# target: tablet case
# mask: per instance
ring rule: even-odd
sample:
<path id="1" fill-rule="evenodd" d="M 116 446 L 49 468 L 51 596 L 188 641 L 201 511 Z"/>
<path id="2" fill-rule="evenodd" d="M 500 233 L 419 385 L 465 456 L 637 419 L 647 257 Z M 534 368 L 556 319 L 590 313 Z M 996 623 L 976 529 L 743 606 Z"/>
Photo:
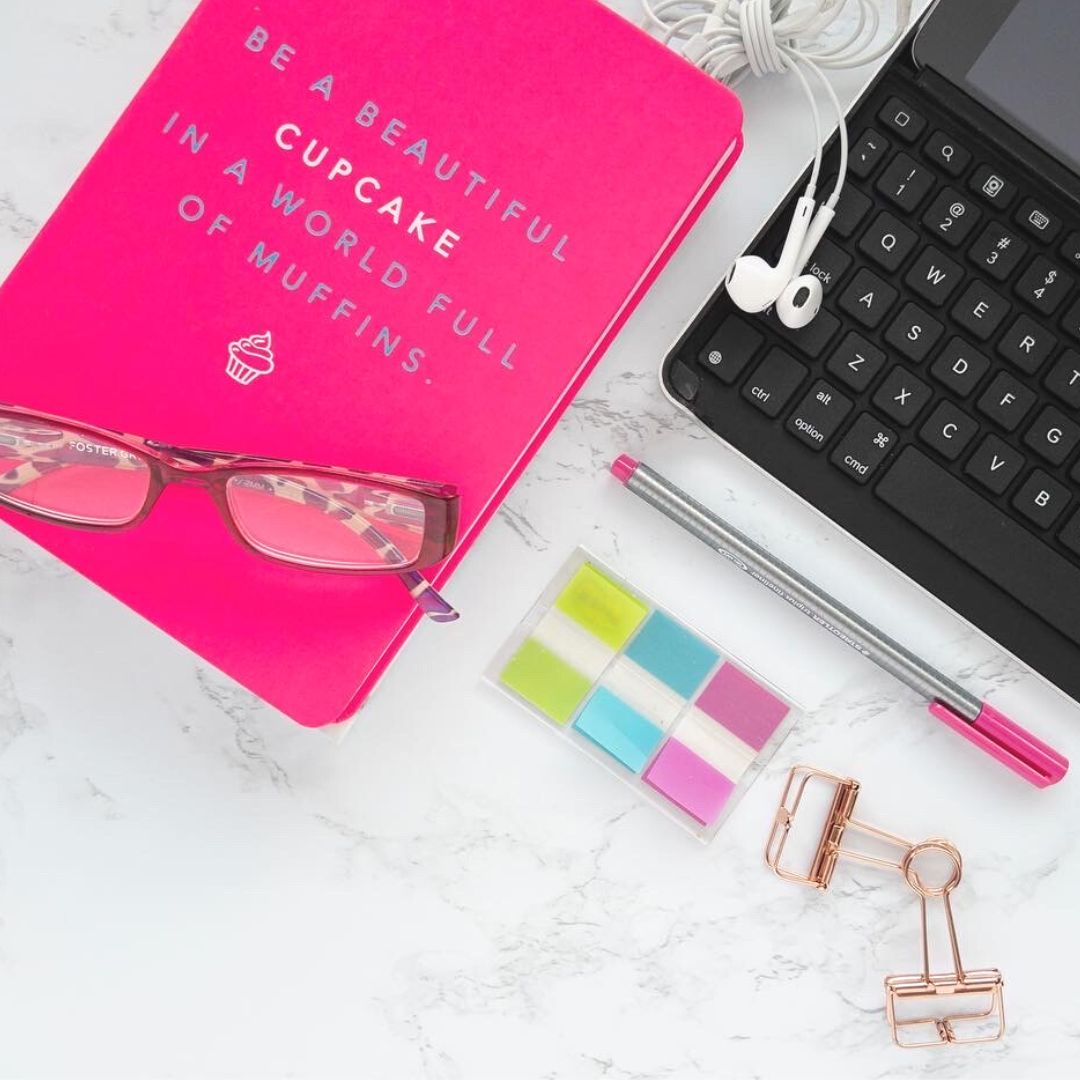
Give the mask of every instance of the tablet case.
<path id="1" fill-rule="evenodd" d="M 452 0 L 416 7 L 383 0 L 204 0 L 0 292 L 0 400 L 180 445 L 275 456 L 455 483 L 463 496 L 460 545 L 432 577 L 441 587 L 739 154 L 742 113 L 734 96 L 594 0 Z M 306 572 L 255 558 L 231 538 L 203 491 L 173 487 L 141 526 L 109 535 L 74 531 L 2 511 L 1 517 L 304 726 L 346 719 L 359 707 L 419 619 L 399 581 Z"/>

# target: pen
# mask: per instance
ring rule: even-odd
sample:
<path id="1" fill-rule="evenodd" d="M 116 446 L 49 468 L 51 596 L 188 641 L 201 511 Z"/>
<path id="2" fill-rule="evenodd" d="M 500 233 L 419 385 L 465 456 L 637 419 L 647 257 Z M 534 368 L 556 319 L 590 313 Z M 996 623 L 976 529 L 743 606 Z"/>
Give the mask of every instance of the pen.
<path id="1" fill-rule="evenodd" d="M 836 636 L 930 701 L 929 710 L 933 715 L 1035 786 L 1046 787 L 1061 780 L 1069 768 L 1066 758 L 908 650 L 716 515 L 649 467 L 624 454 L 613 462 L 611 472 L 626 488 Z"/>

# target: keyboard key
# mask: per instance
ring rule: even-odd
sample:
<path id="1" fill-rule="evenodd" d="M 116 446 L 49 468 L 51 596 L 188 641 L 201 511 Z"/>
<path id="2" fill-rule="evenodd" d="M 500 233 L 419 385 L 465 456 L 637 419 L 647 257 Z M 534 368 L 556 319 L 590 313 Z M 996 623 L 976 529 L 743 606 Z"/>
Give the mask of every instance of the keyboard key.
<path id="1" fill-rule="evenodd" d="M 1069 308 L 1061 323 L 1066 330 L 1074 337 L 1080 339 L 1080 298 Z"/>
<path id="2" fill-rule="evenodd" d="M 821 450 L 832 437 L 853 406 L 849 399 L 823 380 L 818 380 L 793 411 L 786 424 L 786 430 L 814 450 Z"/>
<path id="3" fill-rule="evenodd" d="M 876 495 L 912 524 L 1074 642 L 1080 643 L 1080 606 L 1075 601 L 1080 592 L 1080 570 L 971 487 L 917 449 L 908 446 L 897 457 L 875 489 Z"/>
<path id="4" fill-rule="evenodd" d="M 1064 545 L 1075 554 L 1080 555 L 1080 509 L 1074 513 L 1060 533 L 1059 538 Z"/>
<path id="5" fill-rule="evenodd" d="M 870 271 L 861 268 L 838 300 L 840 308 L 866 327 L 873 329 L 880 324 L 898 296 L 897 290 Z"/>
<path id="6" fill-rule="evenodd" d="M 998 352 L 1020 370 L 1030 374 L 1037 372 L 1044 364 L 1058 343 L 1058 339 L 1041 324 L 1027 315 L 1020 315 L 998 343 Z"/>
<path id="7" fill-rule="evenodd" d="M 896 433 L 878 421 L 872 414 L 863 412 L 840 441 L 830 458 L 831 463 L 859 485 L 866 484 L 898 441 Z"/>
<path id="8" fill-rule="evenodd" d="M 903 426 L 907 426 L 914 422 L 920 412 L 932 396 L 931 388 L 902 367 L 898 366 L 893 368 L 873 397 L 873 403 L 887 416 Z"/>
<path id="9" fill-rule="evenodd" d="M 1074 408 L 1080 408 L 1080 353 L 1070 349 L 1065 351 L 1046 376 L 1045 385 L 1057 398 Z"/>
<path id="10" fill-rule="evenodd" d="M 843 188 L 829 231 L 846 240 L 854 235 L 872 206 L 872 199 L 848 182 Z M 832 183 L 828 183 L 822 190 L 832 190 Z"/>
<path id="11" fill-rule="evenodd" d="M 1031 235 L 1037 239 L 1047 243 L 1053 243 L 1062 230 L 1063 224 L 1061 219 L 1055 215 L 1042 203 L 1034 199 L 1028 198 L 1021 206 L 1016 215 L 1016 222 Z"/>
<path id="12" fill-rule="evenodd" d="M 942 168 L 952 177 L 958 178 L 965 172 L 971 160 L 971 154 L 968 150 L 956 143 L 954 139 L 941 130 L 934 132 L 928 140 L 924 148 L 924 153 L 927 158 Z"/>
<path id="13" fill-rule="evenodd" d="M 1024 443 L 1053 465 L 1060 465 L 1068 458 L 1080 440 L 1080 428 L 1056 408 L 1048 405 L 1041 412 L 1024 436 Z"/>
<path id="14" fill-rule="evenodd" d="M 1080 231 L 1074 231 L 1067 236 L 1060 248 L 1060 254 L 1067 264 L 1075 268 L 1080 268 Z"/>
<path id="15" fill-rule="evenodd" d="M 916 363 L 922 362 L 944 333 L 944 325 L 913 303 L 907 303 L 885 333 L 885 341 L 891 345 L 903 356 Z"/>
<path id="16" fill-rule="evenodd" d="M 1022 276 L 1016 286 L 1016 294 L 1032 305 L 1043 315 L 1052 315 L 1059 307 L 1072 288 L 1073 280 L 1062 268 L 1043 256 L 1037 256 Z"/>
<path id="17" fill-rule="evenodd" d="M 1028 250 L 1030 246 L 1018 236 L 997 222 L 990 222 L 970 250 L 969 257 L 974 264 L 1000 282 L 1007 280 L 1017 268 Z"/>
<path id="18" fill-rule="evenodd" d="M 923 250 L 904 279 L 906 285 L 921 298 L 936 306 L 943 306 L 951 297 L 961 283 L 963 275 L 963 268 L 935 247 L 929 246 Z"/>
<path id="19" fill-rule="evenodd" d="M 859 179 L 867 179 L 880 163 L 889 149 L 890 145 L 889 140 L 873 129 L 867 129 L 852 146 L 849 161 L 849 171 Z"/>
<path id="20" fill-rule="evenodd" d="M 886 362 L 886 353 L 852 330 L 843 340 L 826 364 L 826 370 L 836 377 L 851 389 L 860 392 L 866 390 Z"/>
<path id="21" fill-rule="evenodd" d="M 926 128 L 926 119 L 899 98 L 893 97 L 888 101 L 879 114 L 879 118 L 890 131 L 908 143 L 914 143 Z"/>
<path id="22" fill-rule="evenodd" d="M 957 394 L 965 397 L 971 394 L 990 366 L 990 360 L 958 337 L 952 337 L 930 368 L 931 375 L 939 382 Z"/>
<path id="23" fill-rule="evenodd" d="M 984 164 L 976 170 L 969 184 L 970 188 L 988 202 L 1000 209 L 1007 209 L 1014 199 L 1017 191 L 1016 186 L 1001 175 L 995 168 Z"/>
<path id="24" fill-rule="evenodd" d="M 1024 457 L 1017 451 L 995 435 L 990 434 L 984 438 L 965 466 L 965 473 L 973 478 L 984 487 L 996 495 L 1002 495 L 1019 474 L 1026 463 Z"/>
<path id="25" fill-rule="evenodd" d="M 1035 403 L 1036 394 L 1008 374 L 999 372 L 977 403 L 978 410 L 993 420 L 1007 431 L 1014 431 L 1019 425 Z"/>
<path id="26" fill-rule="evenodd" d="M 1010 311 L 1010 305 L 1004 298 L 980 281 L 971 282 L 952 310 L 952 315 L 956 322 L 980 340 L 985 341 L 993 335 Z"/>
<path id="27" fill-rule="evenodd" d="M 776 417 L 793 396 L 809 372 L 807 368 L 781 349 L 773 347 L 743 386 L 742 396 L 767 416 Z"/>
<path id="28" fill-rule="evenodd" d="M 914 248 L 918 239 L 917 234 L 888 212 L 883 212 L 878 215 L 859 241 L 859 249 L 886 270 L 892 272 L 897 271 Z"/>
<path id="29" fill-rule="evenodd" d="M 774 308 L 770 308 L 762 316 L 764 322 L 773 328 L 775 332 L 790 342 L 809 358 L 814 359 L 820 356 L 835 334 L 840 325 L 840 320 L 828 310 L 820 310 L 810 324 L 803 328 L 793 329 L 783 324 L 777 316 Z"/>
<path id="30" fill-rule="evenodd" d="M 831 240 L 825 238 L 819 244 L 805 272 L 817 276 L 822 283 L 824 293 L 828 294 L 836 285 L 853 261 L 852 257 Z"/>
<path id="31" fill-rule="evenodd" d="M 956 460 L 978 432 L 978 423 L 951 402 L 942 401 L 936 407 L 919 430 L 919 438 L 949 460 Z"/>
<path id="32" fill-rule="evenodd" d="M 1012 500 L 1013 506 L 1026 518 L 1042 529 L 1048 529 L 1054 524 L 1064 511 L 1070 501 L 1070 493 L 1068 489 L 1041 470 L 1035 470 L 1024 483 Z"/>
<path id="33" fill-rule="evenodd" d="M 952 247 L 958 247 L 966 241 L 977 224 L 981 213 L 972 201 L 952 188 L 945 188 L 935 199 L 922 219 L 923 224 L 938 238 Z"/>
<path id="34" fill-rule="evenodd" d="M 877 190 L 906 213 L 912 214 L 923 201 L 934 186 L 934 178 L 932 173 L 905 153 L 899 153 L 892 160 L 883 172 L 876 185 Z"/>
<path id="35" fill-rule="evenodd" d="M 764 336 L 744 319 L 736 315 L 728 315 L 719 328 L 699 354 L 699 363 L 726 384 L 733 384 L 764 342 Z"/>

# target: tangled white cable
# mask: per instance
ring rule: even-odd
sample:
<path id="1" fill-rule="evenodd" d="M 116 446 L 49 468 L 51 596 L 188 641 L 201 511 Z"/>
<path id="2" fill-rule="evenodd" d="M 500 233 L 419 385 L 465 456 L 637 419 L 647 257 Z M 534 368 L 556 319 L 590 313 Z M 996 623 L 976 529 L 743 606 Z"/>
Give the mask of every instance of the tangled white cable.
<path id="1" fill-rule="evenodd" d="M 679 46 L 687 59 L 725 85 L 734 86 L 749 74 L 757 77 L 789 73 L 795 76 L 809 101 L 815 134 L 816 155 L 806 189 L 800 200 L 776 267 L 757 256 L 743 256 L 735 262 L 727 278 L 727 292 L 738 308 L 750 313 L 763 311 L 775 304 L 778 317 L 790 328 L 808 326 L 822 305 L 822 285 L 816 276 L 804 272 L 833 218 L 847 176 L 848 136 L 843 109 L 823 69 L 851 68 L 870 63 L 890 51 L 908 29 L 913 0 L 895 0 L 895 27 L 886 40 L 874 47 L 882 19 L 878 0 L 641 0 L 649 21 L 661 32 L 666 43 Z M 837 180 L 828 198 L 819 205 L 816 197 L 824 150 L 820 110 L 808 74 L 821 85 L 838 119 L 840 158 Z M 842 17 L 851 21 L 852 27 L 847 33 L 836 26 Z"/>

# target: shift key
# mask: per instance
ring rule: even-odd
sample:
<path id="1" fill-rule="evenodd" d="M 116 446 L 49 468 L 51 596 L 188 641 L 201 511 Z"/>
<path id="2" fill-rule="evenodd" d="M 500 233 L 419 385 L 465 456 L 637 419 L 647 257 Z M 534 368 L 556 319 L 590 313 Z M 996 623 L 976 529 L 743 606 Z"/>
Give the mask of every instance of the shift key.
<path id="1" fill-rule="evenodd" d="M 748 378 L 742 389 L 742 396 L 767 416 L 776 417 L 795 393 L 807 375 L 807 368 L 780 348 L 773 348 Z"/>
<path id="2" fill-rule="evenodd" d="M 865 485 L 898 442 L 896 433 L 879 421 L 872 414 L 863 412 L 840 442 L 830 458 L 832 464 L 857 483 Z"/>
<path id="3" fill-rule="evenodd" d="M 795 408 L 786 424 L 787 431 L 814 450 L 821 450 L 832 437 L 852 408 L 852 402 L 824 380 L 818 380 Z"/>

